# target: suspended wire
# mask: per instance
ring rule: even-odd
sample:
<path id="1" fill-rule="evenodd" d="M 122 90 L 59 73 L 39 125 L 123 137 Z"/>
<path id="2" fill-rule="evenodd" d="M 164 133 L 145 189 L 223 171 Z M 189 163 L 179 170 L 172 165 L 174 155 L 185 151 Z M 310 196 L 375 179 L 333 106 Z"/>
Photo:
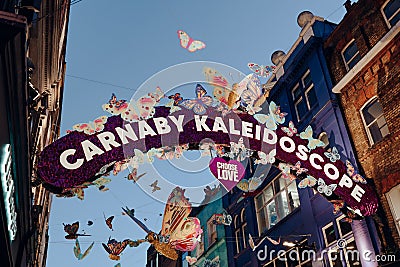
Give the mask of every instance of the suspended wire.
<path id="1" fill-rule="evenodd" d="M 58 12 L 63 9 L 67 4 L 68 6 L 68 2 L 65 2 L 58 8 L 53 12 L 51 12 L 47 14 L 37 18 L 33 20 L 32 19 L 32 23 L 37 22 L 45 18 L 52 17 Z M 70 7 L 71 6 L 76 4 L 84 0 L 74 0 L 69 3 Z"/>
<path id="2" fill-rule="evenodd" d="M 111 86 L 124 89 L 131 91 L 135 91 L 135 89 L 124 86 L 118 85 L 112 83 L 104 82 L 96 80 L 90 79 L 84 77 L 78 76 L 67 74 L 65 75 L 72 78 L 73 78 L 87 81 L 95 83 L 104 85 Z"/>

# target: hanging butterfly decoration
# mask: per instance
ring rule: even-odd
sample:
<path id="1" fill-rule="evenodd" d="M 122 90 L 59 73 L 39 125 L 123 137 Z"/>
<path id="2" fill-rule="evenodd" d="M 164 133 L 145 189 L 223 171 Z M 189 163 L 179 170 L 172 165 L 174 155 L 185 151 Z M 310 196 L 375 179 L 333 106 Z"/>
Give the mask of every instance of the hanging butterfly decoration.
<path id="1" fill-rule="evenodd" d="M 307 168 L 303 168 L 301 167 L 301 163 L 299 160 L 295 165 L 291 166 L 291 169 L 296 171 L 296 175 L 299 175 L 308 171 L 308 169 Z"/>
<path id="2" fill-rule="evenodd" d="M 281 128 L 287 135 L 291 137 L 298 133 L 297 128 L 295 128 L 293 121 L 290 121 L 288 125 L 288 127 L 283 127 Z"/>
<path id="3" fill-rule="evenodd" d="M 89 226 L 93 225 L 93 221 L 89 220 L 87 223 L 88 227 Z"/>
<path id="4" fill-rule="evenodd" d="M 79 235 L 80 236 L 89 236 L 91 235 L 83 234 L 77 234 L 77 233 L 79 229 L 79 223 L 78 221 L 72 224 L 63 224 L 64 228 L 64 231 L 68 234 L 64 237 L 67 239 L 77 239 Z"/>
<path id="5" fill-rule="evenodd" d="M 81 252 L 80 244 L 79 243 L 78 239 L 76 239 L 75 245 L 73 251 L 74 249 L 74 254 L 77 259 L 80 260 L 84 259 L 90 252 L 94 244 L 94 242 L 92 242 L 90 246 L 86 249 L 84 253 Z"/>
<path id="6" fill-rule="evenodd" d="M 224 225 L 229 226 L 232 222 L 232 216 L 230 215 L 225 211 L 224 212 L 216 214 L 213 215 L 213 219 L 212 222 L 217 225 Z"/>
<path id="7" fill-rule="evenodd" d="M 176 187 L 169 196 L 165 209 L 161 232 L 158 234 L 150 230 L 138 219 L 134 215 L 133 211 L 127 208 L 123 208 L 124 212 L 145 231 L 147 235 L 145 240 L 155 247 L 156 251 L 168 258 L 173 260 L 177 260 L 178 256 L 177 250 L 182 251 L 193 251 L 196 247 L 199 241 L 202 231 L 199 219 L 194 217 L 195 218 L 188 217 L 191 211 L 191 205 L 188 200 L 184 195 L 185 190 L 178 187 Z"/>
<path id="8" fill-rule="evenodd" d="M 172 100 L 170 101 L 166 104 L 165 103 L 165 107 L 169 107 L 169 114 L 171 114 L 180 110 L 182 109 L 179 106 L 175 105 L 175 104 L 174 100 Z"/>
<path id="9" fill-rule="evenodd" d="M 288 114 L 280 111 L 280 106 L 279 106 L 274 102 L 272 100 L 269 104 L 269 113 L 267 114 L 254 114 L 253 116 L 259 123 L 264 124 L 268 129 L 272 130 L 276 130 L 278 124 L 283 124 L 285 121 L 285 116 Z"/>
<path id="10" fill-rule="evenodd" d="M 173 95 L 168 96 L 168 98 L 173 100 L 173 105 L 175 106 L 179 106 L 180 103 L 184 100 L 180 93 L 176 93 Z"/>
<path id="11" fill-rule="evenodd" d="M 300 133 L 300 138 L 306 140 L 308 140 L 308 144 L 307 145 L 308 149 L 312 150 L 318 147 L 324 147 L 325 145 L 325 143 L 318 139 L 314 139 L 313 136 L 313 130 L 310 124 L 305 130 L 305 131 Z"/>
<path id="12" fill-rule="evenodd" d="M 267 77 L 275 70 L 275 66 L 265 66 L 254 63 L 248 63 L 248 66 L 250 70 L 251 70 L 257 75 L 261 77 Z"/>
<path id="13" fill-rule="evenodd" d="M 137 168 L 133 168 L 131 174 L 130 172 L 126 178 L 129 180 L 133 180 L 134 183 L 136 183 L 139 179 L 145 175 L 146 175 L 146 172 L 143 173 L 139 175 L 137 173 Z"/>
<path id="14" fill-rule="evenodd" d="M 242 161 L 251 156 L 253 152 L 252 150 L 246 148 L 245 144 L 244 146 L 244 141 L 242 136 L 238 141 L 237 143 L 233 142 L 230 142 L 230 151 L 223 154 L 222 156 L 229 157 L 230 159 L 234 159 L 238 161 Z"/>
<path id="15" fill-rule="evenodd" d="M 304 188 L 310 187 L 310 188 L 314 187 L 317 183 L 317 178 L 316 180 L 313 176 L 307 175 L 307 177 L 303 179 L 299 182 L 298 187 L 303 189 Z"/>
<path id="16" fill-rule="evenodd" d="M 109 183 L 110 181 L 111 183 L 111 179 L 103 177 L 101 177 L 95 180 L 96 181 L 91 182 L 91 184 L 96 186 L 99 190 L 100 191 L 104 192 L 109 190 L 110 189 L 105 186 L 105 185 Z"/>
<path id="17" fill-rule="evenodd" d="M 342 208 L 344 208 L 345 204 L 343 200 L 332 200 L 330 201 L 333 205 L 333 214 L 336 215 L 339 213 Z"/>
<path id="18" fill-rule="evenodd" d="M 267 94 L 265 94 L 261 85 L 260 81 L 257 76 L 258 75 L 252 74 L 248 77 L 248 83 L 247 81 L 246 89 L 242 91 L 241 98 L 241 103 L 247 112 L 251 115 L 253 115 L 258 112 L 262 110 L 261 105 L 265 102 L 267 98 Z"/>
<path id="19" fill-rule="evenodd" d="M 186 256 L 185 258 L 189 265 L 192 265 L 197 262 L 197 258 L 196 257 Z"/>
<path id="20" fill-rule="evenodd" d="M 276 153 L 276 149 L 273 149 L 267 154 L 261 151 L 258 151 L 258 155 L 259 159 L 256 159 L 255 162 L 257 164 L 264 164 L 262 165 L 270 164 L 274 163 L 276 159 L 275 160 Z"/>
<path id="21" fill-rule="evenodd" d="M 293 165 L 286 163 L 279 163 L 278 166 L 279 170 L 281 170 L 281 174 L 284 179 L 290 179 L 290 181 L 292 181 L 296 179 L 296 175 L 295 175 L 290 172 L 294 167 Z"/>
<path id="22" fill-rule="evenodd" d="M 105 221 L 105 222 L 109 229 L 113 231 L 113 227 L 112 222 L 114 218 L 114 216 L 111 216 L 107 218 L 105 217 L 104 212 L 103 214 Z"/>
<path id="23" fill-rule="evenodd" d="M 179 30 L 177 31 L 178 35 L 178 39 L 179 37 L 181 47 L 185 49 L 190 52 L 194 52 L 198 50 L 204 49 L 206 46 L 204 42 L 197 40 L 192 39 L 187 33 L 181 30 Z"/>
<path id="24" fill-rule="evenodd" d="M 324 152 L 324 154 L 331 162 L 335 162 L 340 159 L 340 153 L 339 155 L 338 151 L 336 147 L 333 147 L 330 152 L 328 151 L 329 152 Z"/>
<path id="25" fill-rule="evenodd" d="M 264 179 L 260 179 L 264 176 L 262 175 L 258 176 L 254 176 L 248 179 L 241 179 L 240 181 L 236 186 L 240 189 L 245 192 L 252 192 L 254 191 L 262 184 L 263 180 Z"/>
<path id="26" fill-rule="evenodd" d="M 318 181 L 317 191 L 321 194 L 324 194 L 329 197 L 330 196 L 332 195 L 333 191 L 337 188 L 337 184 L 334 184 L 326 185 L 324 180 L 321 178 L 319 178 Z"/>
<path id="27" fill-rule="evenodd" d="M 114 164 L 113 171 L 113 175 L 116 176 L 119 172 L 123 171 L 128 168 L 129 164 L 129 160 L 131 159 L 123 159 L 125 160 L 118 161 Z"/>
<path id="28" fill-rule="evenodd" d="M 110 102 L 102 106 L 103 110 L 108 112 L 114 115 L 119 115 L 120 113 L 122 119 L 126 121 L 131 122 L 152 118 L 155 112 L 155 106 L 160 100 L 160 99 L 164 97 L 164 94 L 160 88 L 161 87 L 157 87 L 155 91 L 139 98 L 136 102 L 132 102 L 128 105 L 124 105 L 119 107 L 115 104 L 111 103 Z"/>
<path id="29" fill-rule="evenodd" d="M 203 190 L 205 194 L 205 199 L 211 199 L 219 192 L 221 188 L 220 185 L 215 185 L 215 183 L 212 189 L 211 187 L 207 185 Z"/>
<path id="30" fill-rule="evenodd" d="M 206 113 L 207 108 L 211 106 L 213 102 L 212 97 L 207 95 L 206 96 L 207 92 L 202 85 L 198 84 L 197 84 L 195 89 L 196 95 L 196 99 L 183 100 L 180 104 L 182 106 L 186 108 L 187 109 L 192 109 L 194 113 L 198 115 L 202 115 Z"/>
<path id="31" fill-rule="evenodd" d="M 110 237 L 107 243 L 107 244 L 102 243 L 103 248 L 109 253 L 109 258 L 112 260 L 120 260 L 120 255 L 128 245 L 131 247 L 136 247 L 140 244 L 146 241 L 142 239 L 138 240 L 134 240 L 126 239 L 124 241 L 120 242 Z"/>
<path id="32" fill-rule="evenodd" d="M 350 161 L 346 160 L 347 173 L 352 179 L 354 181 L 358 183 L 366 184 L 367 182 L 355 169 L 351 163 Z"/>
<path id="33" fill-rule="evenodd" d="M 152 187 L 152 193 L 156 192 L 157 191 L 162 189 L 158 186 L 158 180 L 155 180 L 151 185 L 150 183 L 150 187 Z"/>
<path id="34" fill-rule="evenodd" d="M 72 129 L 80 132 L 84 132 L 86 134 L 91 135 L 98 132 L 102 131 L 104 129 L 104 125 L 107 121 L 108 117 L 106 116 L 100 116 L 92 122 L 86 123 L 75 124 Z"/>

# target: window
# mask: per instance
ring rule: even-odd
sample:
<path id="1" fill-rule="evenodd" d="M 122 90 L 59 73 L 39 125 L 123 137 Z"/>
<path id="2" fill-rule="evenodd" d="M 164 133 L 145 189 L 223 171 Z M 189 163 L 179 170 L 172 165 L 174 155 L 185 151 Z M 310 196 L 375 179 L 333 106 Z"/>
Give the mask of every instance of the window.
<path id="1" fill-rule="evenodd" d="M 255 198 L 255 202 L 257 214 L 258 228 L 260 234 L 267 230 L 276 224 L 282 219 L 292 212 L 296 208 L 300 205 L 299 197 L 297 189 L 296 182 L 285 179 L 280 175 L 279 175 Z"/>
<path id="2" fill-rule="evenodd" d="M 204 241 L 204 234 L 202 234 L 201 235 L 201 240 L 197 246 L 196 249 L 195 254 L 197 259 L 198 258 L 204 253 L 204 246 L 205 248 Z M 203 233 L 204 233 L 204 230 L 202 226 Z"/>
<path id="3" fill-rule="evenodd" d="M 352 69 L 361 58 L 360 54 L 357 47 L 355 40 L 354 39 L 343 49 L 342 53 L 342 57 L 345 63 L 347 70 L 348 70 Z"/>
<path id="4" fill-rule="evenodd" d="M 399 21 L 400 17 L 400 1 L 398 0 L 390 0 L 383 6 L 382 11 L 387 22 L 389 27 L 391 27 L 393 26 Z"/>
<path id="5" fill-rule="evenodd" d="M 298 121 L 300 120 L 305 116 L 307 112 L 317 104 L 317 99 L 314 86 L 312 79 L 311 74 L 309 70 L 307 70 L 301 79 L 300 83 L 296 84 L 292 91 L 292 95 L 295 107 Z"/>
<path id="6" fill-rule="evenodd" d="M 248 239 L 247 223 L 246 220 L 245 211 L 244 207 L 241 211 L 240 217 L 239 215 L 235 215 L 234 225 L 235 229 L 236 247 L 236 253 L 240 253 L 243 249 L 247 248 L 248 244 L 247 245 Z"/>
<path id="7" fill-rule="evenodd" d="M 207 232 L 208 244 L 207 248 L 211 247 L 217 240 L 217 231 L 216 224 L 212 221 L 214 221 L 214 216 L 212 216 L 207 222 Z"/>
<path id="8" fill-rule="evenodd" d="M 377 97 L 368 102 L 361 110 L 361 113 L 370 143 L 373 144 L 382 140 L 385 136 L 389 134 L 389 130 L 385 119 L 383 113 L 382 107 Z"/>
<path id="9" fill-rule="evenodd" d="M 386 192 L 386 197 L 388 201 L 393 218 L 395 223 L 397 227 L 398 232 L 400 233 L 400 205 L 397 203 L 400 203 L 400 185 L 397 185 L 397 186 L 393 188 L 387 193 Z"/>

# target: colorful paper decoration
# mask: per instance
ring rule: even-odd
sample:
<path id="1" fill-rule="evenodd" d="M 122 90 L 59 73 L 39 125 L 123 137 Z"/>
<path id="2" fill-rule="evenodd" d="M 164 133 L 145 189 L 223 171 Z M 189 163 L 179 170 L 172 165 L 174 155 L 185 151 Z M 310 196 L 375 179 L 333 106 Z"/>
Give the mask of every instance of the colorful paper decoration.
<path id="1" fill-rule="evenodd" d="M 179 40 L 180 38 L 180 43 L 181 47 L 185 49 L 190 52 L 194 52 L 198 50 L 204 49 L 207 46 L 201 41 L 192 39 L 187 33 L 182 30 L 179 30 L 177 31 L 178 35 Z"/>
<path id="2" fill-rule="evenodd" d="M 80 236 L 89 236 L 91 235 L 81 234 L 77 234 L 77 233 L 79 229 L 79 223 L 78 221 L 72 224 L 63 224 L 64 228 L 64 230 L 68 235 L 65 236 L 66 239 L 77 239 L 79 235 Z"/>
<path id="3" fill-rule="evenodd" d="M 86 249 L 84 253 L 81 253 L 81 250 L 80 245 L 78 239 L 76 239 L 76 242 L 74 248 L 74 254 L 77 259 L 80 260 L 84 259 L 90 252 L 94 244 L 94 242 L 92 242 L 90 246 Z"/>
<path id="4" fill-rule="evenodd" d="M 274 71 L 276 67 L 274 66 L 267 66 L 261 65 L 254 63 L 248 63 L 248 66 L 250 70 L 251 70 L 257 75 L 261 77 L 267 77 Z"/>

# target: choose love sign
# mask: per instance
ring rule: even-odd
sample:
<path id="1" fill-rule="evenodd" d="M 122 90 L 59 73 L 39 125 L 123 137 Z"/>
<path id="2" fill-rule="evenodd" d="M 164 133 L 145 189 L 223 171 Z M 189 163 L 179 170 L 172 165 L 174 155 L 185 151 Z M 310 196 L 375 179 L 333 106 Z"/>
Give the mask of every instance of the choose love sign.
<path id="1" fill-rule="evenodd" d="M 217 157 L 211 160 L 209 165 L 210 169 L 213 174 L 225 188 L 229 191 L 242 179 L 245 173 L 245 170 L 243 166 L 240 162 L 235 160 L 225 161 L 225 159 Z"/>

